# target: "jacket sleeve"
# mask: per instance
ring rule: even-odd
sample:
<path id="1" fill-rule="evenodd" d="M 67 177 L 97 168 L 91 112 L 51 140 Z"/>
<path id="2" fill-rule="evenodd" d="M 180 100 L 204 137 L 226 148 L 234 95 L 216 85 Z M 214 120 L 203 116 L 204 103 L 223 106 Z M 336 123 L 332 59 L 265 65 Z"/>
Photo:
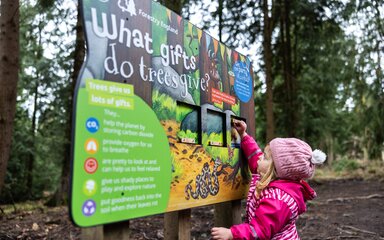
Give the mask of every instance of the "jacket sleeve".
<path id="1" fill-rule="evenodd" d="M 286 203 L 282 201 L 275 199 L 264 199 L 260 201 L 260 204 L 255 213 L 255 217 L 250 223 L 246 223 L 235 225 L 230 228 L 233 236 L 233 240 L 258 239 L 262 240 L 266 239 L 270 239 L 284 227 L 289 221 L 291 217 L 292 213 Z"/>
<path id="2" fill-rule="evenodd" d="M 244 136 L 241 142 L 241 149 L 243 150 L 244 154 L 248 161 L 249 168 L 251 172 L 253 174 L 257 172 L 257 162 L 261 155 L 263 154 L 261 149 L 259 147 L 255 140 L 251 137 L 252 136 L 247 135 L 245 136 Z"/>

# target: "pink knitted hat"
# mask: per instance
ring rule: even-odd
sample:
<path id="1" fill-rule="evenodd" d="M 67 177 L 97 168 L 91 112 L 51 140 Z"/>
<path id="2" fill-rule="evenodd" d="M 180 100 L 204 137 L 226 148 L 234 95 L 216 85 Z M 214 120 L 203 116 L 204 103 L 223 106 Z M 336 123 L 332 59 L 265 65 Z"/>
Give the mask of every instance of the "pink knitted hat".
<path id="1" fill-rule="evenodd" d="M 293 138 L 276 138 L 271 141 L 269 145 L 271 150 L 273 160 L 277 174 L 277 177 L 284 179 L 296 180 L 312 178 L 315 169 L 315 165 L 319 165 L 323 163 L 326 159 L 326 155 L 322 151 L 318 150 L 312 151 L 311 147 L 305 142 L 299 139 Z"/>

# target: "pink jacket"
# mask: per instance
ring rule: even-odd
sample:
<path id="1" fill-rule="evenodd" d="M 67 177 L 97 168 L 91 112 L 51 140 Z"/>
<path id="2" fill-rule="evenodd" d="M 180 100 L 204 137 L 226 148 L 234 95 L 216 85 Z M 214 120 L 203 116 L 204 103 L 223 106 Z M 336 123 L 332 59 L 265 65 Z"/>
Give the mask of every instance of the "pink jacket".
<path id="1" fill-rule="evenodd" d="M 246 222 L 242 224 L 232 226 L 231 229 L 234 239 L 299 239 L 295 224 L 297 217 L 301 214 L 306 211 L 306 207 L 305 202 L 317 196 L 315 192 L 305 181 L 294 181 L 279 179 L 273 181 L 263 190 L 259 199 L 256 199 L 254 193 L 256 184 L 260 177 L 257 173 L 257 162 L 262 153 L 254 139 L 250 136 L 245 136 L 242 140 L 241 147 L 245 155 L 248 159 L 249 167 L 253 176 L 248 195 L 247 204 L 247 213 Z"/>

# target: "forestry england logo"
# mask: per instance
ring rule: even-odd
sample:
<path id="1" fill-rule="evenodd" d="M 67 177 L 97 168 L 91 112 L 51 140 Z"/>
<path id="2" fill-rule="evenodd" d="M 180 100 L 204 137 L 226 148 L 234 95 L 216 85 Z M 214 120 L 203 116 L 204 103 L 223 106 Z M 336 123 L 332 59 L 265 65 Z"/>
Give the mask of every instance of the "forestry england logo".
<path id="1" fill-rule="evenodd" d="M 130 13 L 131 17 L 134 15 L 138 15 L 136 14 L 136 10 L 134 0 L 119 0 L 118 3 L 119 8 L 124 12 L 126 12 Z"/>

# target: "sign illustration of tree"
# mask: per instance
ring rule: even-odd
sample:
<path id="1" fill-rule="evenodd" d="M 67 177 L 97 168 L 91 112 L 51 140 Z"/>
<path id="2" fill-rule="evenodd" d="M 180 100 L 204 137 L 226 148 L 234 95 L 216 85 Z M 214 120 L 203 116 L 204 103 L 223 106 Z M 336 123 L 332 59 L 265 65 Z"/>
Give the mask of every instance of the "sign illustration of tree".
<path id="1" fill-rule="evenodd" d="M 124 0 L 119 0 L 118 4 L 120 8 L 121 8 L 123 12 L 127 11 L 132 16 L 136 15 L 136 11 L 135 4 L 133 0 L 129 0 L 129 2 L 126 0 L 122 1 Z"/>

